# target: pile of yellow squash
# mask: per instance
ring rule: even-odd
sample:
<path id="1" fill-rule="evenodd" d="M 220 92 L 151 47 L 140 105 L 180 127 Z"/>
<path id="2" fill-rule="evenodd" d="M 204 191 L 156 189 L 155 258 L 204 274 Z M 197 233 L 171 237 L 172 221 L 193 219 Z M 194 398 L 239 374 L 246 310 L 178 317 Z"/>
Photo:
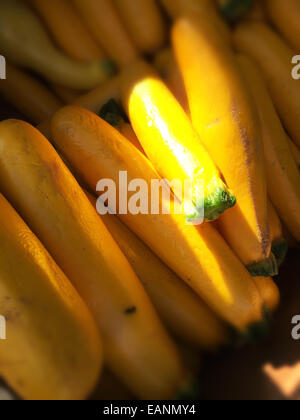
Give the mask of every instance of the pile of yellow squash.
<path id="1" fill-rule="evenodd" d="M 0 81 L 0 96 L 13 105 L 28 121 L 6 119 L 0 122 L 0 316 L 6 323 L 6 340 L 0 339 L 0 376 L 22 400 L 88 399 L 99 383 L 103 369 L 107 372 L 98 386 L 98 394 L 107 386 L 107 376 L 113 375 L 134 398 L 145 399 L 198 398 L 197 384 L 200 354 L 232 345 L 236 340 L 246 342 L 258 338 L 268 330 L 271 315 L 280 302 L 280 293 L 275 280 L 289 248 L 300 242 L 300 77 L 293 77 L 300 49 L 300 1 L 294 0 L 1 0 L 0 5 L 0 53 L 6 60 L 7 79 Z M 100 179 L 112 179 L 120 191 L 119 173 L 127 171 L 128 182 L 143 178 L 150 190 L 153 179 L 186 180 L 204 184 L 204 198 L 194 189 L 186 214 L 96 214 L 97 184 Z M 198 226 L 192 223 L 203 211 L 205 222 Z M 191 365 L 192 355 L 196 355 L 197 362 Z"/>

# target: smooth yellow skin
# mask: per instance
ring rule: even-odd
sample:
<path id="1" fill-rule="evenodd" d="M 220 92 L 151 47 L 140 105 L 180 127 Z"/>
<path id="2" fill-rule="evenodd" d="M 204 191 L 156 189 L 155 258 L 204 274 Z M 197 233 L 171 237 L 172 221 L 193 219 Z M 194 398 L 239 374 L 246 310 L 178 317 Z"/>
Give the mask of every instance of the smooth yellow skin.
<path id="1" fill-rule="evenodd" d="M 282 224 L 280 220 L 279 216 L 271 201 L 269 199 L 268 202 L 268 210 L 269 220 L 270 234 L 272 243 L 277 240 L 283 238 L 283 233 Z"/>
<path id="2" fill-rule="evenodd" d="M 103 58 L 104 54 L 100 47 L 87 29 L 74 6 L 70 0 L 53 0 L 49 1 L 39 0 L 26 0 L 32 5 L 47 27 L 59 47 L 67 54 L 76 60 L 87 61 Z"/>
<path id="3" fill-rule="evenodd" d="M 175 336 L 200 348 L 206 350 L 214 350 L 220 346 L 226 344 L 229 337 L 228 332 L 223 324 L 216 316 L 190 288 L 180 279 L 132 232 L 115 215 L 106 215 L 101 218 L 135 271 L 144 286 L 160 317 L 168 328 Z M 88 196 L 93 205 L 96 206 L 96 200 L 93 196 L 89 195 Z"/>
<path id="4" fill-rule="evenodd" d="M 51 82 L 57 83 L 70 88 L 86 90 L 93 88 L 103 81 L 109 76 L 109 72 L 103 65 L 102 59 L 86 63 L 79 62 L 70 58 L 55 46 L 39 19 L 29 6 L 19 0 L 2 0 L 0 12 L 0 52 L 11 62 L 34 71 L 40 74 Z"/>
<path id="5" fill-rule="evenodd" d="M 36 233 L 87 303 L 96 320 L 103 337 L 106 363 L 119 379 L 127 385 L 135 395 L 142 399 L 153 398 L 172 398 L 183 384 L 185 373 L 175 346 L 163 328 L 148 297 L 135 273 L 83 192 L 52 146 L 35 128 L 24 122 L 9 120 L 0 123 L 0 187 Z"/>
<path id="6" fill-rule="evenodd" d="M 254 280 L 256 285 L 263 299 L 265 305 L 267 309 L 274 313 L 276 309 L 277 309 L 280 303 L 280 292 L 278 287 L 272 278 L 268 277 L 255 277 Z"/>
<path id="7" fill-rule="evenodd" d="M 91 399 L 98 401 L 130 401 L 134 400 L 134 396 L 123 386 L 112 373 L 104 369 L 99 385 L 93 395 Z M 176 340 L 177 347 L 179 348 L 179 351 L 189 370 L 195 374 L 195 376 L 199 377 L 203 364 L 203 358 L 198 349 L 195 347 L 178 340 Z"/>
<path id="8" fill-rule="evenodd" d="M 171 48 L 166 48 L 156 53 L 153 64 L 166 84 L 182 107 L 189 116 L 189 112 L 188 101 L 181 73 L 178 66 L 173 52 Z"/>
<path id="9" fill-rule="evenodd" d="M 295 237 L 300 241 L 300 175 L 299 170 L 294 160 L 290 147 L 289 141 L 276 111 L 265 83 L 255 63 L 241 54 L 238 59 L 241 68 L 251 90 L 256 103 L 260 118 L 262 128 L 268 189 L 268 193 L 272 202 L 285 224 Z"/>
<path id="10" fill-rule="evenodd" d="M 201 14 L 205 15 L 207 20 L 208 19 L 213 23 L 216 31 L 220 33 L 223 38 L 229 43 L 231 42 L 230 31 L 229 27 L 218 12 L 215 1 L 213 0 L 161 0 L 162 5 L 166 10 L 170 17 L 175 20 L 188 13 L 192 13 L 196 15 Z"/>
<path id="11" fill-rule="evenodd" d="M 152 67 L 143 61 L 137 61 L 123 71 L 121 79 L 121 94 L 124 107 L 127 112 L 133 128 L 146 154 L 162 178 L 166 178 L 170 182 L 177 179 L 183 184 L 185 180 L 203 180 L 205 194 L 210 193 L 220 179 L 219 172 L 203 145 L 183 109 Z"/>
<path id="12" fill-rule="evenodd" d="M 6 65 L 7 78 L 0 81 L 0 94 L 31 121 L 37 124 L 52 116 L 63 104 L 46 86 L 29 74 L 18 68 L 8 63 Z"/>
<path id="13" fill-rule="evenodd" d="M 161 48 L 166 40 L 167 33 L 164 21 L 156 0 L 141 0 L 137 1 L 127 0 L 115 0 L 114 4 L 126 26 L 126 28 L 130 36 L 138 50 L 143 53 L 152 53 Z"/>
<path id="14" fill-rule="evenodd" d="M 237 205 L 223 214 L 219 220 L 219 226 L 226 240 L 245 265 L 260 262 L 269 257 L 271 248 L 267 219 L 267 196 L 262 148 L 261 134 L 258 117 L 253 102 L 241 75 L 233 54 L 224 41 L 215 31 L 213 25 L 204 17 L 200 19 L 190 15 L 178 20 L 173 29 L 173 43 L 177 60 L 182 72 L 189 101 L 189 105 L 193 124 L 204 144 L 225 178 L 227 184 L 237 198 Z"/>
<path id="15" fill-rule="evenodd" d="M 265 2 L 268 15 L 271 21 L 274 25 L 295 50 L 298 53 L 300 49 L 300 28 L 299 24 L 300 18 L 300 4 L 298 0 L 266 0 Z"/>
<path id="16" fill-rule="evenodd" d="M 132 42 L 120 17 L 115 9 L 114 1 L 108 0 L 71 0 L 76 7 L 94 37 L 112 59 L 121 67 L 125 66 L 137 57 L 138 53 Z"/>
<path id="17" fill-rule="evenodd" d="M 299 105 L 300 89 L 300 85 L 299 80 L 294 80 L 291 73 L 293 68 L 292 59 L 297 53 L 276 33 L 266 24 L 258 22 L 246 22 L 239 25 L 234 32 L 233 39 L 235 46 L 238 51 L 247 55 L 257 63 L 261 70 L 271 94 L 274 104 L 286 129 L 296 144 L 300 147 L 300 109 Z"/>
<path id="18" fill-rule="evenodd" d="M 199 227 L 187 225 L 183 215 L 133 215 L 129 213 L 121 217 L 125 224 L 160 258 L 180 277 L 223 319 L 227 321 L 240 330 L 244 330 L 253 322 L 260 321 L 262 316 L 262 301 L 257 289 L 250 275 L 211 224 L 205 224 Z M 106 178 L 113 179 L 118 187 L 119 171 L 128 171 L 128 182 L 137 179 L 144 179 L 150 189 L 152 179 L 159 179 L 159 176 L 145 156 L 116 130 L 111 126 L 91 112 L 80 108 L 69 106 L 57 112 L 52 121 L 52 137 L 56 146 L 68 159 L 91 188 L 95 192 L 95 186 L 99 179 Z M 128 199 L 132 198 L 129 193 Z"/>
<path id="19" fill-rule="evenodd" d="M 1 194 L 0 197 L 0 314 L 6 318 L 6 340 L 0 340 L 0 375 L 21 398 L 28 400 L 44 400 L 85 399 L 91 393 L 99 378 L 102 362 L 102 348 L 96 324 L 86 306 L 69 281 L 40 242 Z"/>

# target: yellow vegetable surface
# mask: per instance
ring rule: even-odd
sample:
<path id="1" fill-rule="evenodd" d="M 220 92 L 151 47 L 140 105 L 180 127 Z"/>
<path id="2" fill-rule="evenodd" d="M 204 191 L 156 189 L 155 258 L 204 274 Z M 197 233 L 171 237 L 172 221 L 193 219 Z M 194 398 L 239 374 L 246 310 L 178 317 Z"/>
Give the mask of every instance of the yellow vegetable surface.
<path id="1" fill-rule="evenodd" d="M 235 198 L 227 188 L 221 178 L 218 170 L 199 138 L 183 109 L 163 82 L 152 68 L 145 61 L 137 61 L 123 71 L 121 83 L 121 93 L 124 106 L 129 116 L 133 128 L 145 152 L 162 178 L 166 178 L 170 183 L 175 180 L 180 180 L 183 186 L 185 181 L 191 181 L 191 193 L 187 200 L 189 206 L 187 216 L 191 221 L 204 214 L 204 219 L 208 221 L 217 219 L 222 213 L 235 204 Z"/>
<path id="2" fill-rule="evenodd" d="M 107 214 L 100 217 L 101 218 L 134 269 L 144 286 L 165 325 L 179 338 L 199 347 L 206 350 L 214 350 L 221 345 L 225 344 L 229 337 L 225 326 L 216 316 L 191 289 L 168 268 L 148 247 L 115 216 Z M 87 195 L 95 207 L 96 205 L 96 200 L 93 196 Z"/>
<path id="3" fill-rule="evenodd" d="M 268 15 L 270 19 L 279 31 L 286 39 L 297 52 L 299 52 L 300 46 L 300 28 L 299 24 L 300 18 L 300 4 L 298 0 L 266 0 L 265 2 Z"/>
<path id="4" fill-rule="evenodd" d="M 40 20 L 27 4 L 18 0 L 2 0 L 0 11 L 0 50 L 3 55 L 13 63 L 34 71 L 41 75 L 51 82 L 57 83 L 70 88 L 86 90 L 91 89 L 106 79 L 111 73 L 113 69 L 111 63 L 106 60 L 98 60 L 86 63 L 77 61 L 72 59 L 55 46 Z"/>
<path id="5" fill-rule="evenodd" d="M 262 128 L 268 188 L 268 193 L 281 218 L 289 229 L 298 240 L 300 240 L 300 172 L 293 158 L 288 138 L 276 111 L 265 83 L 258 69 L 253 62 L 244 56 L 239 56 L 239 62 L 255 99 L 259 113 Z"/>
<path id="6" fill-rule="evenodd" d="M 272 275 L 277 272 L 274 259 L 270 254 L 271 245 L 267 220 L 267 193 L 260 124 L 254 103 L 238 67 L 233 53 L 224 40 L 215 30 L 213 24 L 203 16 L 201 18 L 188 15 L 176 21 L 173 31 L 173 43 L 176 56 L 182 72 L 188 96 L 192 122 L 205 146 L 226 180 L 228 186 L 236 197 L 237 203 L 235 207 L 227 211 L 220 219 L 220 228 L 226 240 L 242 261 L 254 275 Z"/>
<path id="7" fill-rule="evenodd" d="M 240 330 L 246 329 L 254 322 L 260 322 L 262 315 L 262 301 L 257 289 L 250 275 L 211 224 L 204 224 L 200 227 L 188 225 L 183 215 L 169 214 L 157 214 L 149 209 L 149 214 L 143 214 L 137 208 L 136 215 L 129 211 L 124 215 L 119 215 L 130 229 L 135 233 L 181 278 L 202 297 L 204 301 L 224 319 Z M 145 180 L 149 193 L 152 180 L 160 180 L 159 176 L 145 156 L 116 130 L 111 126 L 91 112 L 80 108 L 69 106 L 57 112 L 52 121 L 52 135 L 55 145 L 68 159 L 88 184 L 94 190 L 99 180 L 108 178 L 115 182 L 118 191 L 121 187 L 124 195 L 127 191 L 119 183 L 119 171 L 127 171 L 128 182 L 139 180 Z M 128 202 L 137 200 L 133 193 L 128 193 Z"/>
<path id="8" fill-rule="evenodd" d="M 88 397 L 98 381 L 102 362 L 102 348 L 96 324 L 87 308 L 69 281 L 37 238 L 2 195 L 0 196 L 0 311 L 6 322 L 6 340 L 0 340 L 0 374 L 21 398 L 30 400 L 83 399 Z"/>
<path id="9" fill-rule="evenodd" d="M 49 1 L 41 0 L 27 0 L 35 9 L 43 20 L 55 41 L 67 54 L 76 60 L 85 61 L 89 61 L 102 58 L 104 54 L 99 45 L 89 32 L 71 1 L 69 0 L 53 0 Z"/>
<path id="10" fill-rule="evenodd" d="M 234 44 L 238 51 L 248 55 L 257 63 L 261 70 L 266 81 L 276 108 L 285 127 L 295 143 L 300 147 L 300 109 L 299 105 L 300 87 L 299 80 L 295 80 L 292 75 L 293 68 L 292 59 L 297 53 L 294 49 L 287 44 L 269 25 L 258 22 L 246 22 L 238 25 L 234 32 Z"/>
<path id="11" fill-rule="evenodd" d="M 128 32 L 135 45 L 141 52 L 152 53 L 161 47 L 162 47 L 166 39 L 166 29 L 164 20 L 163 20 L 161 12 L 157 4 L 157 0 L 141 0 L 137 1 L 127 0 L 115 0 L 114 4 L 125 24 Z"/>
<path id="12" fill-rule="evenodd" d="M 0 122 L 0 187 L 54 257 L 88 305 L 96 320 L 103 337 L 106 362 L 111 370 L 140 398 L 171 398 L 186 384 L 185 372 L 175 346 L 166 333 L 157 316 L 148 297 L 135 273 L 83 192 L 52 146 L 35 128 L 24 122 L 13 120 Z"/>
<path id="13" fill-rule="evenodd" d="M 121 67 L 127 64 L 137 56 L 137 51 L 132 42 L 115 8 L 114 1 L 108 0 L 72 0 L 86 24 L 95 38 L 113 60 Z"/>

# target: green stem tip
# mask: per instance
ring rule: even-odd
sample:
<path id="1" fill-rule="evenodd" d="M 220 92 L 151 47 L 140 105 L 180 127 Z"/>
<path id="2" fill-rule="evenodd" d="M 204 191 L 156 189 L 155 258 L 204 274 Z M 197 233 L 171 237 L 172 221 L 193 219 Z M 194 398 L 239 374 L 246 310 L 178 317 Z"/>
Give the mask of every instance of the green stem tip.
<path id="1" fill-rule="evenodd" d="M 218 219 L 220 215 L 224 213 L 227 210 L 235 206 L 236 202 L 236 198 L 232 192 L 226 188 L 219 188 L 214 192 L 216 194 L 205 197 L 204 204 L 204 217 L 205 221 L 214 221 Z"/>
<path id="2" fill-rule="evenodd" d="M 215 176 L 211 181 L 205 188 L 204 197 L 203 196 L 203 191 L 196 187 L 193 193 L 193 199 L 192 210 L 190 214 L 186 214 L 187 221 L 191 223 L 201 218 L 206 222 L 212 222 L 218 219 L 220 215 L 224 213 L 227 210 L 233 207 L 236 203 L 236 198 L 233 193 L 229 190 L 221 179 Z"/>
<path id="3" fill-rule="evenodd" d="M 239 337 L 239 341 L 245 344 L 254 344 L 263 339 L 269 334 L 271 330 L 271 326 L 273 319 L 272 312 L 268 309 L 266 305 L 265 305 L 262 312 L 263 314 L 262 320 L 251 325 L 249 327 L 245 332 L 239 332 L 238 337 Z"/>
<path id="4" fill-rule="evenodd" d="M 240 19 L 241 18 L 252 9 L 253 5 L 253 0 L 219 0 L 221 13 L 229 22 L 234 22 Z"/>
<path id="5" fill-rule="evenodd" d="M 253 277 L 272 277 L 277 276 L 279 272 L 277 259 L 273 253 L 271 253 L 270 257 L 264 260 L 247 266 L 247 268 L 250 273 Z"/>
<path id="6" fill-rule="evenodd" d="M 104 120 L 114 127 L 116 128 L 120 126 L 120 125 L 124 120 L 124 115 L 123 111 L 121 107 L 114 99 L 110 99 L 107 103 L 104 104 L 100 111 L 98 115 Z"/>

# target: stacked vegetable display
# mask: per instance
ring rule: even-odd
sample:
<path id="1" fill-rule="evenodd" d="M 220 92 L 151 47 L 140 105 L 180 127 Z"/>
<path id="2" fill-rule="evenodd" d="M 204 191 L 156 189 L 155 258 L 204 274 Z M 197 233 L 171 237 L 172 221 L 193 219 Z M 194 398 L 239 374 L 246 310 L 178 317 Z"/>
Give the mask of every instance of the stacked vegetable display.
<path id="1" fill-rule="evenodd" d="M 7 320 L 7 340 L 0 340 L 0 375 L 22 399 L 83 399 L 89 397 L 100 378 L 103 365 L 138 399 L 198 398 L 194 367 L 190 367 L 181 346 L 192 346 L 192 352 L 215 351 L 224 347 L 256 340 L 267 331 L 272 313 L 280 302 L 279 290 L 274 279 L 284 261 L 289 243 L 292 247 L 300 241 L 300 107 L 300 81 L 292 78 L 292 59 L 300 48 L 299 30 L 300 4 L 299 0 L 218 0 L 51 0 L 0 0 L 0 52 L 7 60 L 7 80 L 0 80 L 0 94 L 14 105 L 29 121 L 7 120 L 0 122 L 0 314 Z M 129 181 L 143 179 L 151 191 L 152 180 L 190 180 L 195 187 L 183 214 L 109 214 L 100 217 L 96 212 L 97 184 L 100 179 L 111 179 L 122 193 L 118 175 L 125 170 Z M 204 223 L 199 226 L 192 224 L 204 211 Z M 204 184 L 204 199 L 196 186 Z M 168 46 L 168 28 L 172 39 Z"/>

